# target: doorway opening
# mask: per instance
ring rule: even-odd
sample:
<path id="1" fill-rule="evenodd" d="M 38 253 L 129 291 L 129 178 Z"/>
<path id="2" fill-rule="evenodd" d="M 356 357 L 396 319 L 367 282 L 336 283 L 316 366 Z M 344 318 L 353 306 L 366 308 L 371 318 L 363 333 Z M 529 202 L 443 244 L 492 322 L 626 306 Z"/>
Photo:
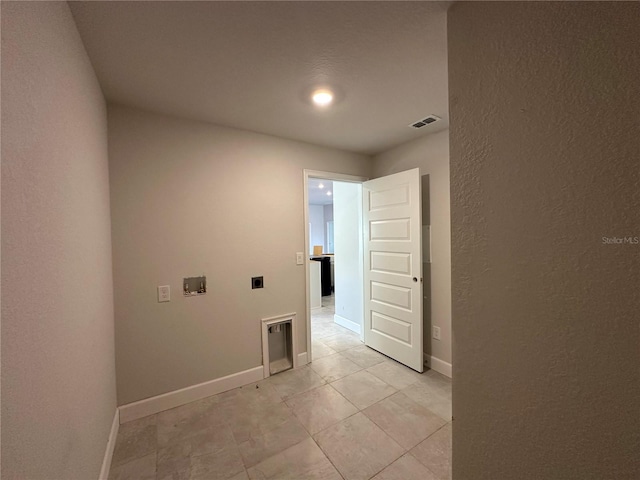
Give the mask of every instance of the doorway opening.
<path id="1" fill-rule="evenodd" d="M 363 344 L 421 373 L 424 369 L 423 326 L 422 308 L 423 304 L 421 182 L 419 168 L 368 180 L 322 172 L 304 171 L 305 229 L 305 240 L 317 258 L 311 257 L 306 265 L 307 301 L 307 362 L 318 358 L 313 352 L 313 332 L 326 333 L 330 340 L 320 342 L 337 351 Z M 332 196 L 334 200 L 333 218 L 335 258 L 335 301 L 332 321 L 330 311 L 324 310 L 321 323 L 312 322 L 311 305 L 322 308 L 322 303 L 315 300 L 331 293 L 329 256 L 322 255 L 323 246 L 310 244 L 313 227 L 310 221 L 310 183 L 311 179 L 333 180 L 333 192 L 324 191 L 324 184 L 316 183 L 323 196 Z M 320 260 L 324 267 L 318 283 L 316 260 Z M 328 283 L 320 294 L 312 285 Z M 351 238 L 343 250 L 338 247 L 344 238 Z M 343 205 L 338 209 L 337 198 L 344 198 Z M 339 327 L 346 330 L 340 333 Z"/>
<path id="2" fill-rule="evenodd" d="M 305 240 L 308 250 L 308 258 L 306 263 L 307 295 L 307 360 L 311 361 L 331 355 L 339 351 L 362 344 L 363 297 L 362 268 L 362 183 L 367 178 L 325 172 L 305 171 Z"/>

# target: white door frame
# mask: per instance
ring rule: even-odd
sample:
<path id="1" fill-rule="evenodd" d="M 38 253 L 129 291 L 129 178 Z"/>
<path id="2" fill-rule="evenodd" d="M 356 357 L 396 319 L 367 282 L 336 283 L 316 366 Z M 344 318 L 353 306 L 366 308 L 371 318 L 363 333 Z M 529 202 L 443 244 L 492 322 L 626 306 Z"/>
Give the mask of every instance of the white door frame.
<path id="1" fill-rule="evenodd" d="M 304 256 L 305 260 L 304 264 L 305 274 L 305 293 L 307 344 L 307 362 L 311 362 L 312 358 L 311 321 L 310 294 L 310 272 L 308 264 L 310 235 L 309 228 L 308 186 L 308 182 L 310 178 L 317 178 L 336 181 L 359 183 L 369 180 L 369 178 L 360 176 L 330 172 L 303 169 L 304 184 L 303 197 L 304 207 L 305 243 Z"/>

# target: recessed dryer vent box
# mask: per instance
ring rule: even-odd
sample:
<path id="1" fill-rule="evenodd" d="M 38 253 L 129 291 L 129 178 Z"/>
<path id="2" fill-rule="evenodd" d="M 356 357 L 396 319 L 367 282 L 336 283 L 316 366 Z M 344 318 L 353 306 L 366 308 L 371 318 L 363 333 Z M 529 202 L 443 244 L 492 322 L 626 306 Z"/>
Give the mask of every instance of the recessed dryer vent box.
<path id="1" fill-rule="evenodd" d="M 296 313 L 291 313 L 285 315 L 263 319 L 262 326 L 263 375 L 265 378 L 275 374 L 298 366 L 297 349 L 294 340 L 297 338 L 296 333 Z"/>
<path id="2" fill-rule="evenodd" d="M 194 296 L 202 295 L 206 294 L 207 289 L 206 276 L 201 276 L 197 277 L 189 277 L 183 279 L 183 295 L 187 297 Z"/>

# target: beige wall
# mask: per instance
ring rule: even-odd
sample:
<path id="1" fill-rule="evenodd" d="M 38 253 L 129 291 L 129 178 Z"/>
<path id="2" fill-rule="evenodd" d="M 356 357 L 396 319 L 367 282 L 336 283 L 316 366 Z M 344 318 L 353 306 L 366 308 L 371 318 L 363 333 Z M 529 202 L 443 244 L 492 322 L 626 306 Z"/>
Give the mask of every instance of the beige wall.
<path id="1" fill-rule="evenodd" d="M 510 479 L 640 479 L 640 346 L 639 326 L 640 244 L 604 245 L 602 237 L 640 237 L 640 108 L 638 38 L 640 19 L 640 3 L 463 2 L 454 4 L 449 11 L 449 70 L 450 74 L 453 322 L 455 371 L 453 398 L 453 471 L 455 480 Z"/>
<path id="2" fill-rule="evenodd" d="M 290 312 L 298 312 L 298 351 L 306 351 L 305 279 L 303 266 L 297 266 L 295 253 L 308 249 L 304 242 L 303 168 L 369 176 L 371 158 L 252 133 L 113 106 L 109 108 L 109 139 L 115 288 L 118 402 L 124 404 L 262 365 L 260 319 Z M 183 276 L 207 275 L 208 294 L 195 298 L 183 298 L 180 291 Z M 157 303 L 156 286 L 171 285 L 172 302 Z M 264 275 L 265 289 L 251 290 L 251 276 Z"/>
<path id="3" fill-rule="evenodd" d="M 106 109 L 102 94 L 65 2 L 2 2 L 2 479 L 97 479 L 116 407 L 111 254 Z"/>
<path id="4" fill-rule="evenodd" d="M 449 180 L 449 131 L 446 130 L 411 141 L 374 157 L 374 178 L 418 167 L 422 175 L 429 175 L 429 188 L 431 235 L 431 311 L 424 314 L 428 318 L 430 312 L 431 326 L 441 326 L 441 340 L 432 340 L 429 329 L 429 322 L 426 322 L 424 345 L 425 352 L 451 365 L 451 238 Z M 425 281 L 425 287 L 429 282 Z"/>

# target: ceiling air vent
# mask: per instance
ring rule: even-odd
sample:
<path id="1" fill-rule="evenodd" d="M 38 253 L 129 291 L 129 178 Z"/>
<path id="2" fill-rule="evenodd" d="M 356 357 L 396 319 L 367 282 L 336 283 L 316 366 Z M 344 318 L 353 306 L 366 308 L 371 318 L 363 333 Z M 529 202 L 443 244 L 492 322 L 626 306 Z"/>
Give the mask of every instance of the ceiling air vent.
<path id="1" fill-rule="evenodd" d="M 416 122 L 409 125 L 410 127 L 418 129 L 430 124 L 434 123 L 440 120 L 440 118 L 434 115 L 429 115 L 429 116 Z"/>

